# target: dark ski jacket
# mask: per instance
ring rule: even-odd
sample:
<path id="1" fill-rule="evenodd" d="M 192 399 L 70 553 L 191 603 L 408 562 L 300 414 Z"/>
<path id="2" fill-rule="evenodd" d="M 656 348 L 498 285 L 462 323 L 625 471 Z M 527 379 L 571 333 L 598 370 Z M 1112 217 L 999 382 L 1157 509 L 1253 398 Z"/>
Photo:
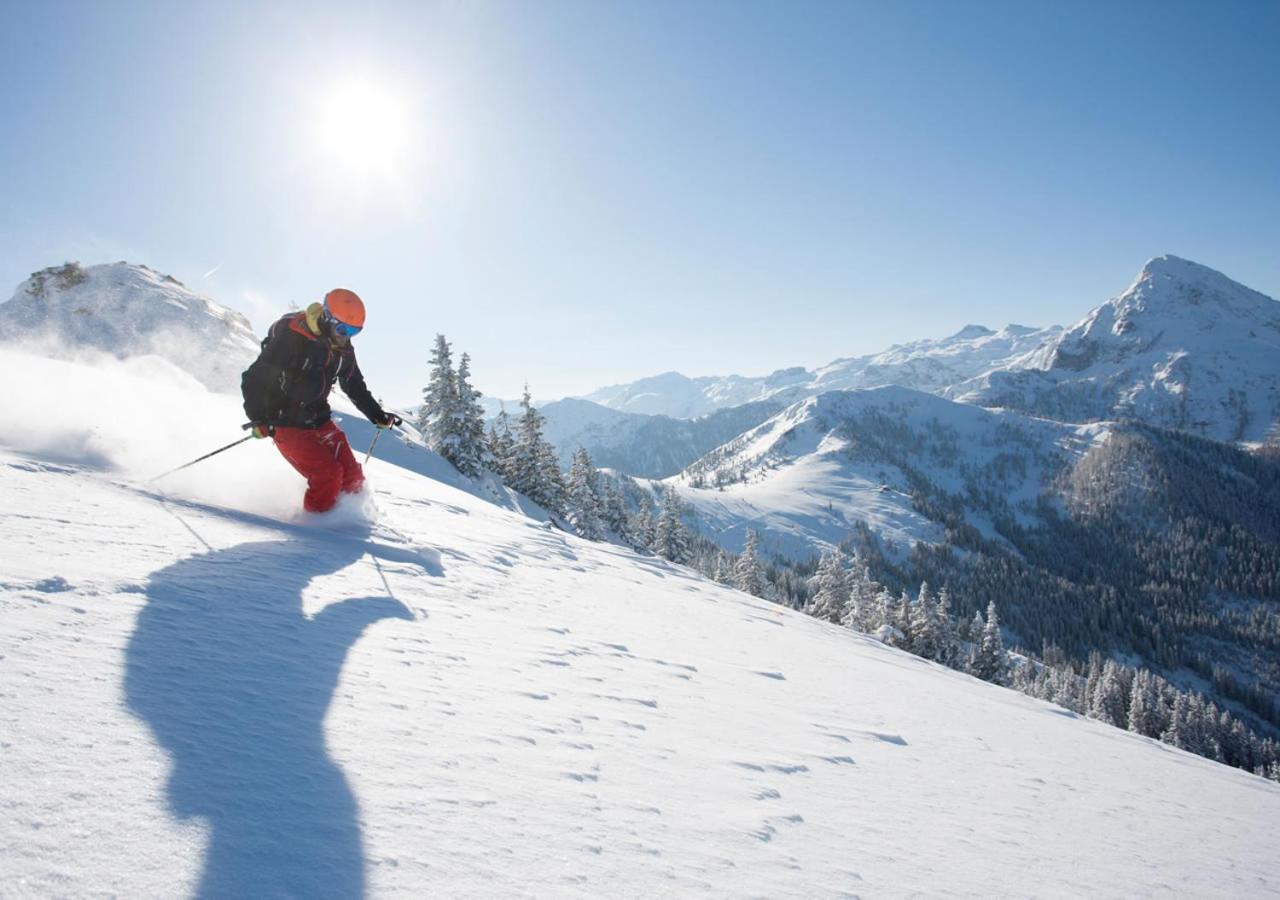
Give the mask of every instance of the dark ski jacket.
<path id="1" fill-rule="evenodd" d="M 332 418 L 327 398 L 336 380 L 344 392 L 367 418 L 375 422 L 383 421 L 386 415 L 366 386 L 350 343 L 338 348 L 318 332 L 319 304 L 313 304 L 313 309 L 285 316 L 271 325 L 259 356 L 241 376 L 245 411 L 252 423 L 301 428 L 318 428 Z"/>

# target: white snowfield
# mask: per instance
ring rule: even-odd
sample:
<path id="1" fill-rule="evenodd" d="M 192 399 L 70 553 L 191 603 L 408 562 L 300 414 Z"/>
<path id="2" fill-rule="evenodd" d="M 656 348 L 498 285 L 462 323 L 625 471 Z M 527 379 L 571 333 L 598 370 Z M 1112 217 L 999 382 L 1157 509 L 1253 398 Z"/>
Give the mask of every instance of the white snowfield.
<path id="1" fill-rule="evenodd" d="M 860 521 L 904 554 L 917 542 L 942 543 L 946 538 L 945 527 L 921 514 L 912 498 L 907 463 L 953 496 L 965 496 L 967 479 L 980 475 L 989 479 L 1024 524 L 1035 523 L 1035 501 L 1048 491 L 1056 466 L 1080 459 L 1091 447 L 1107 439 L 1112 423 L 1070 425 L 1000 410 L 989 410 L 897 386 L 870 390 L 829 392 L 798 402 L 684 472 L 660 483 L 675 486 L 684 502 L 696 513 L 692 524 L 723 546 L 741 552 L 748 531 L 755 531 L 769 552 L 802 559 L 812 555 L 815 546 L 836 547 Z M 991 540 L 1004 542 L 989 515 L 971 508 L 964 510 L 965 521 Z M 725 476 L 726 484 L 717 487 L 716 474 Z"/>
<path id="2" fill-rule="evenodd" d="M 235 401 L 157 374 L 53 364 L 45 370 L 28 403 L 108 382 L 93 417 L 55 426 L 0 401 L 0 896 L 523 897 L 1274 896 L 1280 888 L 1280 786 L 964 676 L 615 546 L 582 541 L 411 470 L 376 460 L 367 467 L 372 491 L 319 521 L 296 512 L 303 485 L 266 442 L 252 442 L 146 489 L 137 480 L 238 435 Z M 182 394 L 175 428 L 145 417 L 152 404 Z M 354 446 L 367 446 L 369 427 L 347 419 Z"/>

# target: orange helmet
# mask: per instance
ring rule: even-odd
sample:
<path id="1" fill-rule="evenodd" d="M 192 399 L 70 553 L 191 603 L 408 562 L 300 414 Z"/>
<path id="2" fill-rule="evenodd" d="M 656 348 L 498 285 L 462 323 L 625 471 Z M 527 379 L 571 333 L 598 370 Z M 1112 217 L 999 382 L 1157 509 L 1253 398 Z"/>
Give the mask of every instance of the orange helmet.
<path id="1" fill-rule="evenodd" d="M 339 330 L 350 335 L 361 329 L 364 325 L 366 316 L 364 304 L 357 294 L 347 289 L 338 288 L 326 293 L 323 304 L 325 313 L 335 324 L 347 327 Z"/>

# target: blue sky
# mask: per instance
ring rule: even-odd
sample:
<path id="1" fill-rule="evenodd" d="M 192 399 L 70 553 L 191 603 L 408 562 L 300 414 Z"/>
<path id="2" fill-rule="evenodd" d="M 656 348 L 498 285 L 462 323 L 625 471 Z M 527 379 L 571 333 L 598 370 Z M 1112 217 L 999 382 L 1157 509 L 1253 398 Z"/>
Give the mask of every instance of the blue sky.
<path id="1" fill-rule="evenodd" d="M 260 329 L 292 302 L 304 303 L 341 284 L 365 296 L 371 320 L 356 344 L 372 387 L 389 401 L 410 401 L 423 381 L 430 340 L 438 330 L 471 354 L 479 386 L 491 395 L 516 396 L 524 379 L 544 399 L 673 369 L 689 374 L 759 374 L 790 365 L 810 366 L 978 323 L 1066 324 L 1125 287 L 1148 257 L 1169 252 L 1202 262 L 1274 297 L 1280 293 L 1280 3 L 561 2 L 96 4 L 17 1 L 0 8 L 0 295 L 37 269 L 66 260 L 144 262 L 249 315 Z M 370 128 L 377 166 L 351 161 L 353 127 L 334 98 L 356 82 L 392 109 Z"/>

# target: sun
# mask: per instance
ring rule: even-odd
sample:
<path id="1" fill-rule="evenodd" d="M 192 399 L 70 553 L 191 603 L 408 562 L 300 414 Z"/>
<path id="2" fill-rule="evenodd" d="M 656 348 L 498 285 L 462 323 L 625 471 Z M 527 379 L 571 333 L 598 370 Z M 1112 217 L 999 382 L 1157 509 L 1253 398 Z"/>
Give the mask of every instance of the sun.
<path id="1" fill-rule="evenodd" d="M 402 96 L 389 86 L 365 77 L 347 79 L 332 85 L 318 98 L 313 139 L 324 163 L 338 177 L 394 179 L 403 174 L 410 155 L 413 131 L 410 110 Z"/>

